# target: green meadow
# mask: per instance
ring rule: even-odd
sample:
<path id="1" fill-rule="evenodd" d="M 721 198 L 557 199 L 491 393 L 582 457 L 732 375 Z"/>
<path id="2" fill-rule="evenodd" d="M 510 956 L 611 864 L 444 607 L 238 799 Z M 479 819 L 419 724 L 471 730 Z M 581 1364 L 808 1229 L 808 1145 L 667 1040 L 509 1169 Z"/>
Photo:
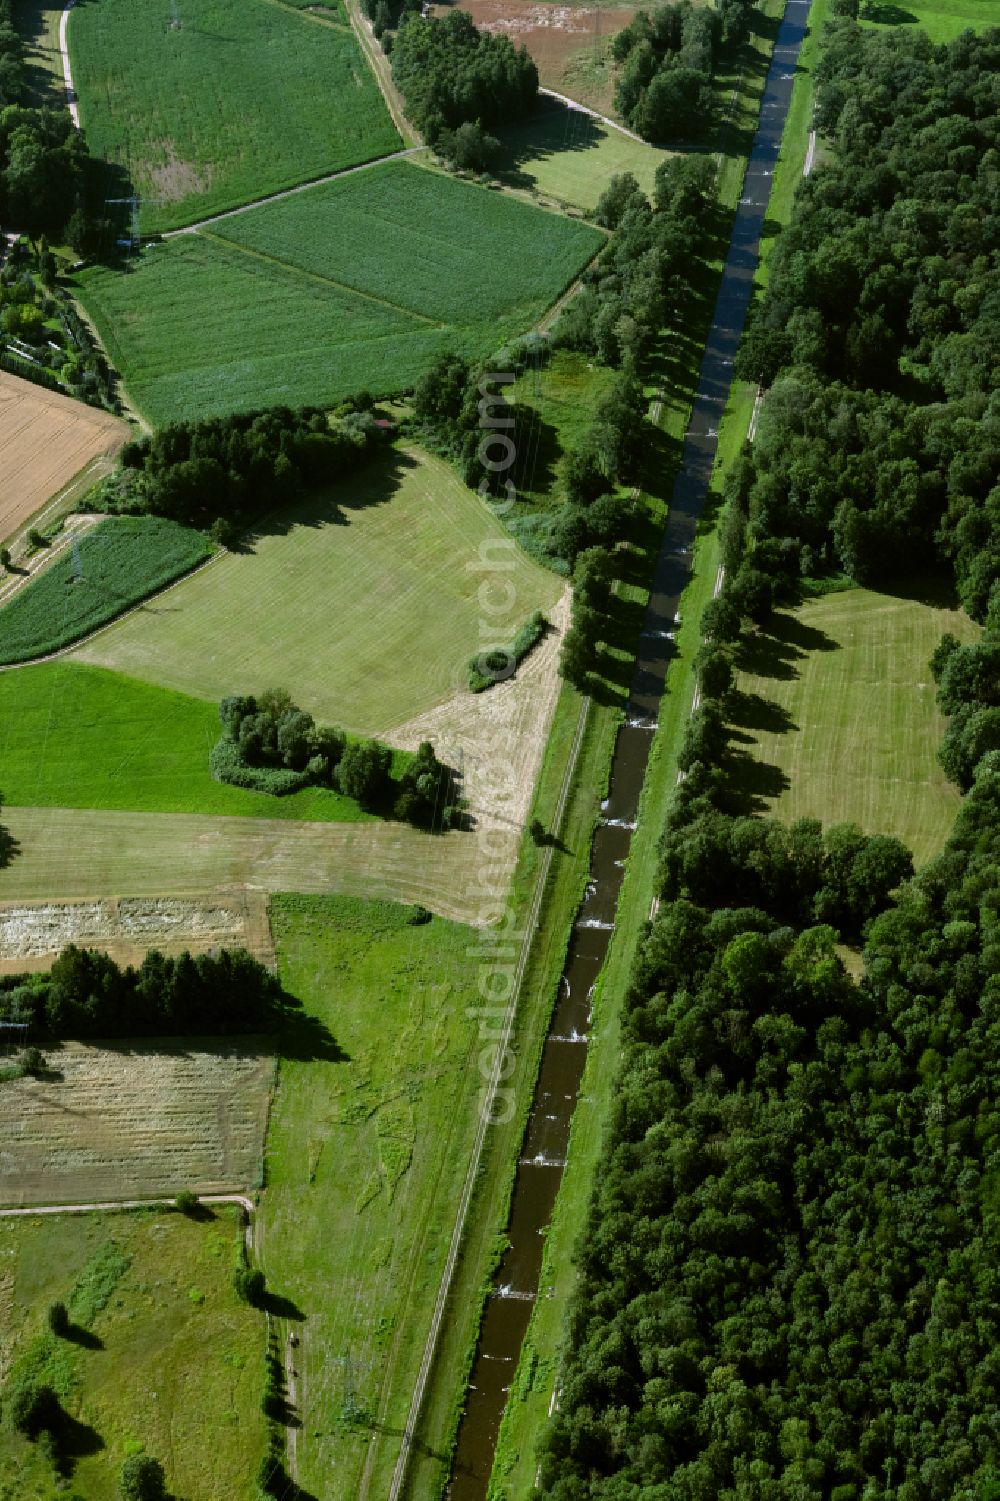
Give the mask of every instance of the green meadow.
<path id="1" fill-rule="evenodd" d="M 302 819 L 343 822 L 368 819 L 355 802 L 329 789 L 310 788 L 283 798 L 217 783 L 209 772 L 208 755 L 220 732 L 217 705 L 99 668 L 60 661 L 0 673 L 0 761 L 4 802 L 12 806 L 104 809 L 233 815 L 275 819 Z"/>
<path id="2" fill-rule="evenodd" d="M 256 1472 L 265 1452 L 265 1422 L 260 1407 L 264 1376 L 265 1317 L 238 1299 L 231 1284 L 241 1229 L 235 1209 L 221 1206 L 203 1221 L 168 1212 L 68 1214 L 0 1220 L 0 1306 L 3 1374 L 7 1378 L 30 1369 L 52 1385 L 66 1414 L 59 1475 L 42 1443 L 32 1444 L 13 1431 L 7 1411 L 0 1422 L 0 1501 L 119 1501 L 118 1474 L 128 1454 L 144 1451 L 162 1461 L 170 1495 L 195 1501 L 254 1501 Z M 47 1329 L 47 1308 L 56 1300 L 66 1303 L 71 1321 L 70 1337 L 57 1340 Z"/>
<path id="3" fill-rule="evenodd" d="M 298 1310 L 296 1364 L 310 1417 L 296 1439 L 297 1477 L 307 1493 L 331 1501 L 386 1498 L 457 1209 L 477 1117 L 479 1029 L 468 1013 L 478 998 L 475 930 L 440 918 L 422 922 L 416 909 L 343 897 L 276 896 L 270 915 L 282 981 L 310 1016 L 327 1025 L 345 1055 L 342 1061 L 282 1059 L 269 1128 L 266 1160 L 267 1182 L 260 1219 L 262 1263 Z"/>

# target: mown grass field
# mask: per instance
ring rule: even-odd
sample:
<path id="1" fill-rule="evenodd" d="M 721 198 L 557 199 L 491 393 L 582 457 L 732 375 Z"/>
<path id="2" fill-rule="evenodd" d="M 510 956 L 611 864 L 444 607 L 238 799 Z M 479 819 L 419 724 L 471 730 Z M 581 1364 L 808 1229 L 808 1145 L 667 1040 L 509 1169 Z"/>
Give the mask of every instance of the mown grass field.
<path id="1" fill-rule="evenodd" d="M 247 1191 L 259 1183 L 264 1130 L 273 1075 L 273 1059 L 242 1039 L 220 1041 L 143 1041 L 107 1046 L 70 1043 L 46 1054 L 54 1077 L 13 1079 L 0 1086 L 0 1204 L 12 1206 L 91 1202 L 175 1195 L 184 1188 L 200 1192 Z"/>
<path id="2" fill-rule="evenodd" d="M 78 290 L 137 406 L 153 422 L 267 405 L 327 402 L 366 387 L 383 395 L 411 386 L 436 353 L 448 347 L 486 354 L 509 336 L 529 329 L 596 251 L 602 236 L 591 226 L 406 162 L 396 161 L 214 223 L 211 230 L 147 249 L 131 273 L 94 268 L 80 276 Z"/>
<path id="3" fill-rule="evenodd" d="M 263 1385 L 264 1317 L 238 1300 L 230 1284 L 241 1227 L 234 1211 L 219 1206 L 210 1220 L 193 1221 L 175 1213 L 96 1214 L 0 1220 L 0 1375 L 28 1359 L 42 1364 L 74 1422 L 69 1481 L 59 1481 L 41 1449 L 12 1432 L 7 1413 L 0 1424 L 0 1498 L 4 1501 L 52 1501 L 71 1495 L 83 1501 L 118 1501 L 117 1477 L 125 1457 L 142 1447 L 164 1463 L 170 1494 L 186 1501 L 253 1501 L 256 1471 L 265 1450 L 264 1420 L 259 1407 Z M 79 1334 L 56 1342 L 46 1331 L 46 1310 L 55 1299 L 65 1301 Z"/>
<path id="4" fill-rule="evenodd" d="M 550 609 L 561 595 L 561 581 L 511 548 L 503 552 L 505 532 L 483 503 L 461 483 L 449 465 L 415 448 L 391 450 L 329 493 L 307 499 L 262 527 L 245 552 L 231 554 L 172 589 L 160 607 L 136 613 L 79 650 L 79 659 L 207 699 L 279 683 L 320 721 L 367 733 L 383 732 L 449 698 L 466 680 L 466 662 L 479 645 L 480 585 L 492 575 L 480 565 L 481 550 L 501 545 L 502 576 L 516 591 L 510 617 L 521 621 L 535 609 Z"/>
<path id="5" fill-rule="evenodd" d="M 177 226 L 295 184 L 393 152 L 401 143 L 351 29 L 267 0 L 177 0 L 178 27 L 172 26 L 173 0 L 82 0 L 72 11 L 67 36 L 82 125 L 92 152 L 120 169 L 108 178 L 118 197 L 134 188 L 145 200 L 141 226 L 146 233 Z"/>
<path id="6" fill-rule="evenodd" d="M 759 635 L 741 663 L 734 723 L 743 756 L 736 779 L 751 805 L 788 821 L 805 816 L 821 818 L 825 824 L 855 821 L 867 832 L 896 833 L 912 849 L 919 864 L 941 849 L 959 805 L 959 792 L 945 777 L 936 759 L 945 723 L 936 708 L 928 660 L 944 631 L 966 640 L 976 639 L 979 630 L 962 612 L 857 588 L 808 601 L 796 610 L 779 612 L 767 633 Z"/>
<path id="7" fill-rule="evenodd" d="M 479 1029 L 466 1013 L 477 997 L 473 930 L 438 920 L 413 927 L 408 909 L 385 904 L 332 898 L 276 898 L 271 909 L 281 979 L 309 1013 L 327 1024 L 348 1056 L 342 1063 L 282 1060 L 268 1136 L 268 1184 L 261 1210 L 261 1262 L 305 1316 L 295 1327 L 301 1342 L 295 1354 L 304 1424 L 297 1437 L 298 1475 L 306 1490 L 331 1501 L 386 1497 L 443 1263 L 475 1125 L 480 1078 L 475 1062 Z"/>
<path id="8" fill-rule="evenodd" d="M 23 662 L 56 651 L 101 626 L 207 559 L 213 550 L 206 538 L 195 530 L 160 517 L 109 517 L 77 540 L 54 563 L 15 595 L 0 611 L 0 664 Z"/>
<path id="9" fill-rule="evenodd" d="M 897 0 L 882 0 L 874 17 L 865 23 L 881 30 L 916 23 L 925 29 L 936 44 L 949 41 L 966 29 L 984 30 L 988 27 L 1000 25 L 1000 13 L 994 0 Z"/>
<path id="10" fill-rule="evenodd" d="M 632 172 L 645 192 L 651 195 L 656 168 L 670 153 L 631 138 L 579 110 L 572 110 L 553 99 L 541 98 L 532 120 L 501 132 L 503 152 L 496 173 L 509 185 L 530 189 L 591 213 L 612 174 Z"/>
<path id="11" fill-rule="evenodd" d="M 216 704 L 91 666 L 59 660 L 0 673 L 0 758 L 4 803 L 24 807 L 80 808 L 233 815 L 256 818 L 361 821 L 368 819 L 355 802 L 329 789 L 308 788 L 283 798 L 215 782 L 209 771 L 208 756 L 221 731 Z"/>

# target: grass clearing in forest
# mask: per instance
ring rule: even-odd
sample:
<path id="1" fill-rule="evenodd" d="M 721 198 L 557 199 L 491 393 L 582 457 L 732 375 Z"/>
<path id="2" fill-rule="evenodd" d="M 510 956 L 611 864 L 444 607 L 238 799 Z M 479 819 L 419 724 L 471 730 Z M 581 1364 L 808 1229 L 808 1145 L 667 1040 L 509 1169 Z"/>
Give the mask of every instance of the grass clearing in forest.
<path id="1" fill-rule="evenodd" d="M 22 662 L 57 651 L 116 617 L 210 557 L 213 547 L 201 533 L 160 517 L 120 517 L 109 517 L 79 537 L 63 554 L 0 609 L 0 665 Z"/>
<path id="2" fill-rule="evenodd" d="M 133 189 L 143 197 L 142 226 L 144 234 L 179 226 L 322 175 L 389 154 L 402 144 L 351 28 L 265 0 L 82 0 L 69 15 L 68 39 L 82 126 L 92 153 L 119 169 L 109 177 L 110 196 L 123 196 Z"/>
<path id="3" fill-rule="evenodd" d="M 501 131 L 502 154 L 496 173 L 508 185 L 532 190 L 592 213 L 612 175 L 628 172 L 635 176 L 642 190 L 651 197 L 656 168 L 671 153 L 634 139 L 580 110 L 574 110 L 554 99 L 542 96 L 530 121 Z"/>
<path id="4" fill-rule="evenodd" d="M 865 15 L 862 23 L 878 30 L 885 30 L 915 24 L 925 29 L 935 43 L 944 43 L 953 39 L 966 29 L 981 31 L 1000 24 L 1000 19 L 995 0 L 898 0 L 876 0 L 870 14 Z"/>
<path id="5" fill-rule="evenodd" d="M 0 1378 L 27 1364 L 41 1368 L 70 1416 L 71 1479 L 58 1478 L 42 1443 L 32 1444 L 12 1430 L 8 1413 L 0 1424 L 0 1498 L 4 1501 L 54 1501 L 69 1494 L 87 1501 L 118 1501 L 118 1475 L 125 1457 L 142 1449 L 163 1462 L 169 1493 L 186 1501 L 254 1501 L 256 1472 L 266 1449 L 265 1420 L 260 1410 L 264 1374 L 265 1316 L 238 1300 L 231 1284 L 242 1226 L 234 1208 L 218 1206 L 202 1220 L 170 1212 L 100 1213 L 0 1219 Z M 57 1340 L 47 1332 L 47 1309 L 55 1301 L 66 1302 L 73 1327 L 68 1338 Z"/>
<path id="6" fill-rule="evenodd" d="M 444 462 L 413 447 L 391 450 L 325 494 L 311 496 L 264 523 L 243 552 L 234 552 L 172 589 L 162 609 L 137 612 L 79 650 L 79 660 L 111 668 L 183 693 L 213 698 L 279 684 L 321 722 L 366 734 L 383 733 L 449 699 L 465 683 L 467 659 L 479 648 L 480 587 L 491 575 L 482 562 L 500 557 L 517 600 L 510 613 L 519 619 L 553 606 L 563 592 L 560 580 L 512 548 L 500 523 Z"/>
<path id="7" fill-rule="evenodd" d="M 387 903 L 277 896 L 271 908 L 281 982 L 333 1033 L 347 1056 L 340 1062 L 282 1060 L 268 1134 L 266 1191 L 260 1213 L 262 1264 L 303 1313 L 296 1356 L 303 1425 L 297 1436 L 298 1477 L 305 1490 L 331 1501 L 386 1497 L 435 1298 L 475 1128 L 481 1078 L 476 1062 L 480 1030 L 467 1013 L 478 997 L 475 937 L 471 929 L 437 919 L 414 925 L 412 910 Z"/>
<path id="8" fill-rule="evenodd" d="M 383 395 L 410 387 L 440 350 L 455 348 L 482 355 L 533 326 L 598 249 L 603 236 L 594 227 L 408 162 L 395 161 L 216 222 L 204 233 L 182 235 L 147 249 L 129 274 L 97 267 L 80 275 L 78 291 L 135 403 L 154 423 L 258 407 L 330 402 L 363 388 Z"/>
<path id="9" fill-rule="evenodd" d="M 937 709 L 929 659 L 943 632 L 950 631 L 963 641 L 978 639 L 978 628 L 960 611 L 861 588 L 811 599 L 793 611 L 778 611 L 768 629 L 752 638 L 741 659 L 737 682 L 739 693 L 732 718 L 740 760 L 735 781 L 751 808 L 787 820 L 814 816 L 827 824 L 854 821 L 867 833 L 897 834 L 912 850 L 918 865 L 942 849 L 961 797 L 936 760 L 946 722 Z"/>

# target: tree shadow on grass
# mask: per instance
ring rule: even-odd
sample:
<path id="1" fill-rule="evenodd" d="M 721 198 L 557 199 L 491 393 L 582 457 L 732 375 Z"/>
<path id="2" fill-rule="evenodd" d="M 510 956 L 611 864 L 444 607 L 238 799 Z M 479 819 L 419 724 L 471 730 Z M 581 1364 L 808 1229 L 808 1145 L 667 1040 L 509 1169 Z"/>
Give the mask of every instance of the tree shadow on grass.
<path id="1" fill-rule="evenodd" d="M 775 764 L 763 761 L 744 749 L 735 749 L 731 746 L 726 755 L 724 767 L 726 778 L 725 802 L 728 811 L 735 815 L 764 814 L 770 812 L 770 802 L 779 797 L 791 785 L 785 772 Z"/>
<path id="2" fill-rule="evenodd" d="M 5 826 L 0 825 L 0 869 L 7 868 L 20 852 L 20 845 L 18 841 Z"/>
<path id="3" fill-rule="evenodd" d="M 263 539 L 286 537 L 299 527 L 318 531 L 327 526 L 348 526 L 352 513 L 388 503 L 402 486 L 408 474 L 420 466 L 417 459 L 394 445 L 383 449 L 358 469 L 338 480 L 311 490 L 305 495 L 292 499 L 253 523 L 229 550 L 242 555 L 253 555 Z"/>
<path id="4" fill-rule="evenodd" d="M 105 1346 L 101 1338 L 92 1331 L 77 1323 L 71 1322 L 66 1328 L 62 1336 L 66 1341 L 84 1349 L 93 1350 L 103 1350 Z"/>
<path id="5" fill-rule="evenodd" d="M 917 16 L 900 5 L 895 3 L 884 3 L 884 0 L 872 0 L 862 8 L 862 19 L 879 25 L 894 26 L 906 24 L 916 24 L 918 20 Z"/>
<path id="6" fill-rule="evenodd" d="M 58 1412 L 54 1416 L 51 1428 L 55 1465 L 61 1477 L 68 1478 L 72 1475 L 79 1461 L 99 1453 L 106 1447 L 103 1439 L 96 1429 L 72 1416 L 60 1405 Z"/>
<path id="7" fill-rule="evenodd" d="M 841 644 L 822 630 L 804 623 L 800 618 L 788 612 L 783 611 L 775 614 L 766 630 L 761 630 L 743 637 L 738 650 L 736 664 L 740 671 L 750 675 L 781 680 L 792 680 L 799 675 L 796 663 L 806 658 L 811 652 L 839 650 Z"/>
<path id="8" fill-rule="evenodd" d="M 610 132 L 596 120 L 580 111 L 573 111 L 559 101 L 542 96 L 528 122 L 501 132 L 501 151 L 494 173 L 505 185 L 530 190 L 536 186 L 535 176 L 528 169 L 529 164 L 552 159 L 570 153 L 587 151 L 598 145 Z"/>
<path id="9" fill-rule="evenodd" d="M 727 718 L 730 724 L 739 728 L 777 734 L 785 734 L 799 728 L 786 707 L 757 693 L 746 692 L 739 689 L 732 689 L 728 695 L 726 704 Z"/>

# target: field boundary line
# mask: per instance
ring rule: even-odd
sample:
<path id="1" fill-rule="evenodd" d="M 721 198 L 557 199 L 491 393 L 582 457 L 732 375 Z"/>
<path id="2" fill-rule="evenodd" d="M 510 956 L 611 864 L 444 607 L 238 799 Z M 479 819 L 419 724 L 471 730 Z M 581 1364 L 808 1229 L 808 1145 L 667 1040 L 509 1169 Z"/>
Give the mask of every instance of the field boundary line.
<path id="1" fill-rule="evenodd" d="M 202 231 L 205 227 L 225 219 L 246 213 L 263 206 L 322 186 L 343 177 L 375 168 L 389 162 L 406 158 L 428 149 L 421 145 L 410 147 L 307 180 L 237 206 L 214 213 L 184 226 L 164 231 L 157 237 L 165 241 L 179 236 Z M 274 0 L 275 4 L 286 10 L 279 0 Z"/>
<path id="2" fill-rule="evenodd" d="M 393 123 L 402 140 L 411 139 L 417 147 L 424 146 L 422 137 L 406 116 L 402 99 L 392 79 L 391 68 L 365 17 L 361 13 L 357 0 L 344 0 L 349 22 L 357 38 L 361 51 L 373 74 Z"/>
<path id="3" fill-rule="evenodd" d="M 363 291 L 335 279 L 293 264 L 269 253 L 247 246 L 206 229 L 197 232 L 204 239 L 230 248 L 249 257 L 277 266 L 294 275 L 310 280 L 402 314 L 407 317 L 436 329 L 444 329 L 451 326 L 384 298 Z"/>
<path id="4" fill-rule="evenodd" d="M 149 1199 L 98 1201 L 89 1203 L 5 1208 L 0 1208 L 0 1218 L 30 1217 L 34 1215 L 77 1214 L 81 1213 L 126 1210 L 175 1205 L 175 1198 L 157 1197 Z M 257 1208 L 250 1196 L 236 1193 L 200 1195 L 196 1196 L 199 1204 L 234 1203 L 241 1205 L 251 1220 Z"/>
<path id="5" fill-rule="evenodd" d="M 606 126 L 624 135 L 639 144 L 648 146 L 652 149 L 657 149 L 653 145 L 631 130 L 613 119 L 574 99 L 548 88 L 539 87 L 538 94 L 558 100 L 572 110 L 583 113 L 599 121 Z"/>
<path id="6" fill-rule="evenodd" d="M 552 846 L 547 844 L 543 856 L 543 865 L 536 880 L 517 964 L 513 989 L 502 1038 L 497 1042 L 494 1065 L 480 1111 L 479 1123 L 439 1289 L 387 1501 L 398 1501 L 404 1484 L 415 1434 L 462 1243 L 478 1176 L 504 1056 L 508 1048 L 515 1021 L 521 1010 L 521 992 L 528 959 L 534 944 L 541 903 L 547 886 L 552 857 Z M 585 731 L 589 719 L 590 699 L 584 698 L 552 821 L 552 833 L 558 836 L 574 778 Z"/>

